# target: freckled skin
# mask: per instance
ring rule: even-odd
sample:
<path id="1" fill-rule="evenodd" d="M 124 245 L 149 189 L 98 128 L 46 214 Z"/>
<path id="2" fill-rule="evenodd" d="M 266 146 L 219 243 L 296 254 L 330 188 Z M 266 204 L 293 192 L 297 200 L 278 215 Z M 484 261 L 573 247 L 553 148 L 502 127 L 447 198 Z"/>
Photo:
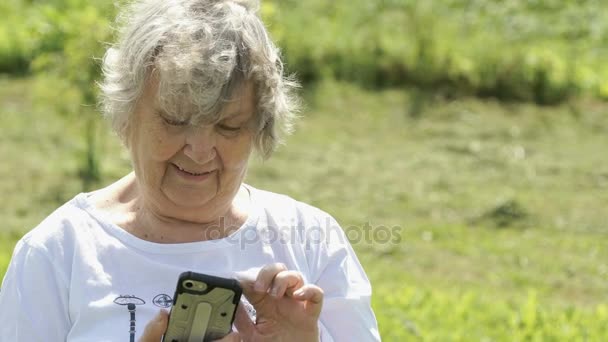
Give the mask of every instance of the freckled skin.
<path id="1" fill-rule="evenodd" d="M 227 103 L 221 114 L 224 119 L 215 125 L 181 125 L 165 118 L 156 101 L 157 83 L 152 80 L 146 88 L 134 111 L 128 134 L 127 143 L 131 156 L 134 172 L 113 184 L 95 193 L 91 199 L 98 209 L 112 216 L 115 223 L 132 234 L 148 241 L 171 243 L 198 241 L 225 236 L 245 222 L 249 204 L 248 190 L 242 186 L 253 146 L 253 133 L 250 129 L 255 111 L 255 98 L 253 85 L 247 83 L 237 94 L 237 99 Z M 207 178 L 188 177 L 187 174 L 201 174 L 206 172 L 212 172 Z"/>
<path id="2" fill-rule="evenodd" d="M 237 134 L 223 134 L 214 125 L 176 127 L 169 124 L 159 115 L 155 99 L 156 85 L 150 84 L 136 107 L 129 143 L 135 173 L 137 177 L 139 191 L 144 205 L 163 216 L 193 222 L 207 223 L 214 220 L 228 212 L 245 176 L 252 145 L 253 134 L 248 128 L 244 128 Z M 223 110 L 227 113 L 241 113 L 225 123 L 230 126 L 247 126 L 255 109 L 254 90 L 250 84 L 244 88 L 238 101 L 229 102 Z M 174 166 L 178 166 L 192 173 L 214 171 L 215 175 L 200 183 L 184 180 Z"/>

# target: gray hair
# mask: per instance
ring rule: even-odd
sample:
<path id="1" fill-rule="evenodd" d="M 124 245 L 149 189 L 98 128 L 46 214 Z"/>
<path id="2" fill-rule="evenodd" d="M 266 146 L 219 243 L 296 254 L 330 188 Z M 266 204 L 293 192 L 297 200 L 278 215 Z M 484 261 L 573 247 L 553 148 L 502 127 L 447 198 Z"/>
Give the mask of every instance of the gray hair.
<path id="1" fill-rule="evenodd" d="M 281 141 L 282 134 L 291 132 L 292 124 L 298 110 L 298 100 L 293 91 L 299 84 L 291 77 L 285 77 L 279 51 L 270 38 L 262 22 L 257 15 L 258 3 L 254 0 L 139 0 L 128 6 L 118 18 L 120 28 L 118 41 L 107 52 L 103 60 L 103 80 L 100 84 L 102 112 L 109 120 L 113 129 L 124 143 L 128 145 L 128 134 L 131 116 L 149 78 L 153 74 L 159 78 L 158 100 L 162 109 L 173 117 L 184 118 L 200 123 L 212 123 L 221 120 L 219 116 L 223 107 L 247 81 L 252 81 L 255 89 L 256 99 L 256 111 L 253 124 L 254 134 L 254 145 L 263 157 L 268 157 Z"/>

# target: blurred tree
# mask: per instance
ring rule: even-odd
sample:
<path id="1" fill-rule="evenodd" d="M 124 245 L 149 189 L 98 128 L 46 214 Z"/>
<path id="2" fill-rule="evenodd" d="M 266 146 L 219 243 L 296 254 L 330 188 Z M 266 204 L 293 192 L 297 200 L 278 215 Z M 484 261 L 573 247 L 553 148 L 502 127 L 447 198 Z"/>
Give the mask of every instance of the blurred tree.
<path id="1" fill-rule="evenodd" d="M 103 55 L 104 49 L 103 43 L 111 40 L 112 31 L 107 13 L 103 15 L 99 6 L 83 5 L 78 0 L 72 0 L 74 8 L 69 11 L 62 11 L 60 6 L 40 5 L 38 22 L 42 24 L 37 31 L 38 50 L 32 63 L 32 69 L 36 72 L 46 72 L 67 80 L 79 95 L 81 105 L 65 115 L 81 118 L 84 125 L 83 133 L 86 149 L 82 157 L 79 175 L 82 179 L 83 189 L 90 190 L 100 178 L 99 154 L 97 150 L 97 128 L 99 120 L 95 105 L 97 97 L 97 89 L 94 82 L 99 78 L 101 70 L 99 61 L 99 57 Z"/>

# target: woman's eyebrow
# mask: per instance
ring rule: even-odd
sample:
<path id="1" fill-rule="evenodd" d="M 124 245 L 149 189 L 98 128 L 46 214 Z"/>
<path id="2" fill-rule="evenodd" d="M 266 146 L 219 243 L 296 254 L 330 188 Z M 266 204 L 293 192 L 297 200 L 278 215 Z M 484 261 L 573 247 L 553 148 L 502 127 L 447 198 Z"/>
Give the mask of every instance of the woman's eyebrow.
<path id="1" fill-rule="evenodd" d="M 158 107 L 154 107 L 154 112 L 162 116 L 170 116 L 170 115 L 165 109 Z"/>
<path id="2" fill-rule="evenodd" d="M 228 114 L 227 115 L 222 117 L 222 120 L 228 120 L 233 119 L 240 116 L 244 116 L 246 113 L 247 112 L 238 111 L 237 112 L 233 112 Z"/>

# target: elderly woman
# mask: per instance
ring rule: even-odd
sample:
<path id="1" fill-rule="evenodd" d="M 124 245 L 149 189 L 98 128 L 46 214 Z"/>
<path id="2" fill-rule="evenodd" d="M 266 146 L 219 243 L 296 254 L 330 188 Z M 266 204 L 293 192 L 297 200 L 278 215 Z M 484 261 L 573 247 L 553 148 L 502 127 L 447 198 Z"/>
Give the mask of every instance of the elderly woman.
<path id="1" fill-rule="evenodd" d="M 297 105 L 291 91 L 295 84 L 284 76 L 280 57 L 256 13 L 255 2 L 231 0 L 142 0 L 129 6 L 122 16 L 120 39 L 107 53 L 103 65 L 105 77 L 101 85 L 105 115 L 130 152 L 134 172 L 101 190 L 80 194 L 54 212 L 17 244 L 0 293 L 0 334 L 2 341 L 159 341 L 167 328 L 168 312 L 179 273 L 186 271 L 239 278 L 245 295 L 236 313 L 235 331 L 222 340 L 267 341 L 379 341 L 376 321 L 370 306 L 371 286 L 349 243 L 335 220 L 325 212 L 285 196 L 260 190 L 243 183 L 252 150 L 268 157 L 280 141 L 281 132 L 288 130 Z"/>

